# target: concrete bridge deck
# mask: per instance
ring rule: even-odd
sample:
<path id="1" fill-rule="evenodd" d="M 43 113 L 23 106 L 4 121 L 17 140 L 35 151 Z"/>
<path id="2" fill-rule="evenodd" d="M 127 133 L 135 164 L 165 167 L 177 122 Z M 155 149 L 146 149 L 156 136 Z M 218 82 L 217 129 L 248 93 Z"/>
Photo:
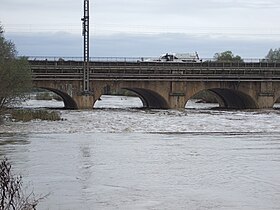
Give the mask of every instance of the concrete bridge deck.
<path id="1" fill-rule="evenodd" d="M 142 101 L 144 106 L 151 108 L 184 108 L 187 100 L 197 93 L 203 90 L 207 90 L 213 93 L 222 107 L 229 108 L 271 108 L 275 102 L 280 96 L 280 63 L 256 62 L 215 62 L 211 61 L 188 63 L 158 62 L 144 62 L 96 61 L 90 62 L 90 81 L 91 95 L 82 95 L 83 69 L 83 61 L 63 60 L 52 61 L 46 60 L 29 60 L 31 67 L 34 86 L 51 90 L 62 96 L 67 108 L 92 108 L 95 101 L 108 90 L 123 89 L 130 90 L 138 94 Z"/>

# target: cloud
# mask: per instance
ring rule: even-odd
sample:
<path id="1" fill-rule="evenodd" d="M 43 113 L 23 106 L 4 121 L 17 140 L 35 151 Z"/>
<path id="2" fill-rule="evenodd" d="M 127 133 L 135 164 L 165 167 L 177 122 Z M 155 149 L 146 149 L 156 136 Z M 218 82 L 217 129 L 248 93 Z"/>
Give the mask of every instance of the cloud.
<path id="1" fill-rule="evenodd" d="M 74 10 L 76 10 L 75 6 L 80 5 L 82 5 L 82 1 L 78 1 L 60 0 L 52 0 L 44 1 L 24 0 L 25 1 L 18 0 L 0 0 L 2 1 L 1 5 L 3 8 L 4 9 L 8 8 L 14 10 L 28 10 L 30 11 L 39 9 L 40 11 L 50 8 L 57 10 L 60 10 L 63 6 L 65 9 L 66 10 L 70 8 Z"/>
<path id="2" fill-rule="evenodd" d="M 262 9 L 260 10 L 267 9 L 275 9 L 280 7 L 280 4 L 278 0 L 211 0 L 210 3 L 211 1 L 213 5 L 222 5 L 223 8 L 236 8 L 241 9 L 241 8 L 245 9 L 247 8 L 254 9 Z"/>
<path id="3" fill-rule="evenodd" d="M 164 0 L 143 0 L 139 1 L 133 0 L 121 0 L 117 1 L 113 0 L 96 0 L 90 2 L 91 27 L 94 33 L 99 35 L 103 34 L 126 33 L 178 33 L 208 33 L 229 31 L 235 33 L 247 33 L 252 31 L 259 33 L 265 30 L 274 33 L 280 33 L 280 27 L 275 27 L 275 23 L 280 17 L 280 0 L 177 0 L 170 1 Z M 80 34 L 81 28 L 81 18 L 83 14 L 83 1 L 61 0 L 38 1 L 30 0 L 1 0 L 0 15 L 0 19 L 5 26 L 7 30 L 14 32 L 55 32 L 62 31 Z"/>
<path id="4" fill-rule="evenodd" d="M 82 52 L 82 41 L 81 37 L 67 33 L 25 33 L 21 34 L 13 33 L 7 33 L 6 37 L 14 42 L 19 53 L 19 55 L 30 56 L 60 56 L 58 57 L 64 56 L 68 57 L 69 56 L 79 56 Z"/>
<path id="5" fill-rule="evenodd" d="M 271 48 L 279 47 L 280 28 L 275 25 L 280 16 L 280 0 L 175 0 L 171 1 L 163 0 L 143 0 L 139 1 L 133 0 L 95 0 L 90 2 L 90 23 L 92 39 L 92 56 L 156 56 L 165 52 L 175 51 L 179 52 L 190 51 L 197 51 L 204 57 L 211 57 L 214 53 L 229 49 L 245 57 L 261 57 Z M 32 0 L 1 0 L 0 18 L 10 38 L 16 42 L 20 54 L 27 55 L 80 56 L 82 51 L 81 20 L 83 13 L 83 1 L 61 0 L 36 1 Z"/>
<path id="6" fill-rule="evenodd" d="M 4 25 L 32 25 L 37 27 L 37 29 L 47 24 L 56 26 L 55 25 L 63 23 L 68 23 L 80 24 L 80 19 L 82 15 L 83 4 L 79 1 L 72 1 L 60 0 L 56 1 L 52 0 L 45 1 L 23 0 L 1 0 L 0 15 L 0 19 Z"/>
<path id="7" fill-rule="evenodd" d="M 93 57 L 143 57 L 158 56 L 167 52 L 193 52 L 197 51 L 201 57 L 206 58 L 212 57 L 217 52 L 231 50 L 235 53 L 247 58 L 263 58 L 267 53 L 270 48 L 279 48 L 279 42 L 271 40 L 244 40 L 229 38 L 218 36 L 215 37 L 206 35 L 197 36 L 193 36 L 185 34 L 171 33 L 167 33 L 165 34 L 142 35 L 124 34 L 118 34 L 103 36 L 92 36 L 90 42 L 90 55 Z M 83 41 L 81 36 L 65 33 L 47 33 L 49 34 L 41 33 L 16 34 L 7 34 L 7 38 L 12 39 L 15 43 L 20 55 L 31 56 L 46 56 L 69 57 L 83 57 Z"/>

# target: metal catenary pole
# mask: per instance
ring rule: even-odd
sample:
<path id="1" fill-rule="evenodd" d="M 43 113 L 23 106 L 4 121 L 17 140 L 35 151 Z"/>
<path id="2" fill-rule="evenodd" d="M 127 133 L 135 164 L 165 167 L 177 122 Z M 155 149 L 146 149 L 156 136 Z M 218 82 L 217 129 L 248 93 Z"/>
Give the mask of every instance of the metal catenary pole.
<path id="1" fill-rule="evenodd" d="M 90 69 L 89 68 L 89 57 L 90 59 L 89 52 L 89 0 L 84 0 L 84 17 L 80 20 L 82 20 L 83 28 L 83 32 L 82 32 L 84 39 L 84 58 L 83 77 L 83 90 L 84 94 L 86 94 L 90 92 L 90 88 L 89 83 L 90 83 L 89 78 Z"/>

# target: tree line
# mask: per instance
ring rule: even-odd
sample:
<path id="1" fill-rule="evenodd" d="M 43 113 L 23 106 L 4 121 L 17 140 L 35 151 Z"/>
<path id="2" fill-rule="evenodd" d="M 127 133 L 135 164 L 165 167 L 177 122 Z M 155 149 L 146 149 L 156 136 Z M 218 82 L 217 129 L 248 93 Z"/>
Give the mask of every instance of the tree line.
<path id="1" fill-rule="evenodd" d="M 215 53 L 214 57 L 213 57 L 215 61 L 228 62 L 242 62 L 244 61 L 242 57 L 238 55 L 234 55 L 232 51 L 225 51 L 220 53 Z M 265 62 L 280 62 L 280 48 L 276 49 L 270 49 L 268 53 L 265 57 L 265 58 L 260 60 L 260 61 Z"/>
<path id="2" fill-rule="evenodd" d="M 4 35 L 4 28 L 0 23 L 0 112 L 6 106 L 14 103 L 20 99 L 24 97 L 25 93 L 31 90 L 32 84 L 31 69 L 28 62 L 27 58 L 22 57 L 18 57 L 15 45 L 12 41 L 6 39 Z M 215 53 L 213 58 L 215 61 L 228 62 L 244 62 L 240 55 L 236 55 L 231 51 L 225 51 L 220 53 Z M 280 62 L 280 48 L 276 49 L 270 49 L 268 53 L 263 60 L 269 62 Z"/>
<path id="3" fill-rule="evenodd" d="M 19 57 L 17 56 L 17 52 L 15 46 L 13 42 L 8 40 L 4 37 L 4 29 L 0 24 L 0 111 L 7 105 L 13 103 L 24 96 L 24 94 L 30 90 L 32 81 L 31 76 L 31 70 L 27 58 Z"/>

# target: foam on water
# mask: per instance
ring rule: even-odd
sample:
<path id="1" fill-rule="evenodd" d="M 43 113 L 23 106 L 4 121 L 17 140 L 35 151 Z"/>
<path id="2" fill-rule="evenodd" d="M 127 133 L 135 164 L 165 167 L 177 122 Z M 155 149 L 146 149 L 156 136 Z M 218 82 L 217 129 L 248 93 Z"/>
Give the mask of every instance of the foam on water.
<path id="1" fill-rule="evenodd" d="M 38 209 L 109 209 L 236 209 L 254 210 L 273 209 L 278 209 L 280 205 L 279 197 L 280 193 L 280 136 L 279 127 L 280 123 L 279 110 L 227 111 L 209 109 L 217 105 L 209 104 L 198 104 L 190 100 L 186 110 L 150 110 L 138 109 L 142 106 L 139 98 L 105 96 L 96 105 L 95 110 L 59 110 L 64 120 L 56 122 L 40 121 L 24 122 L 8 122 L 0 127 L 0 158 L 6 156 L 11 160 L 16 171 L 22 175 L 25 183 L 31 183 L 32 190 L 37 194 L 41 195 L 50 194 L 47 198 L 39 203 Z M 27 101 L 26 107 L 41 107 L 61 105 L 61 102 L 49 101 L 50 102 Z"/>
<path id="2" fill-rule="evenodd" d="M 176 133 L 211 133 L 227 133 L 264 133 L 279 132 L 280 117 L 279 119 L 280 110 L 232 111 L 226 111 L 212 110 L 211 108 L 217 106 L 214 104 L 198 104 L 193 101 L 189 102 L 188 108 L 180 111 L 174 110 L 145 110 L 139 109 L 142 105 L 139 98 L 129 97 L 103 96 L 102 100 L 97 102 L 94 110 L 78 110 L 74 111 L 64 110 L 59 110 L 64 121 L 52 122 L 40 121 L 9 123 L 0 127 L 0 132 L 23 133 L 43 133 L 47 132 L 56 133 L 69 133 L 120 132 L 133 132 L 154 133 L 158 132 L 165 133 L 171 132 Z M 36 101 L 32 100 L 25 103 L 26 107 L 56 107 L 63 102 L 49 101 Z"/>

